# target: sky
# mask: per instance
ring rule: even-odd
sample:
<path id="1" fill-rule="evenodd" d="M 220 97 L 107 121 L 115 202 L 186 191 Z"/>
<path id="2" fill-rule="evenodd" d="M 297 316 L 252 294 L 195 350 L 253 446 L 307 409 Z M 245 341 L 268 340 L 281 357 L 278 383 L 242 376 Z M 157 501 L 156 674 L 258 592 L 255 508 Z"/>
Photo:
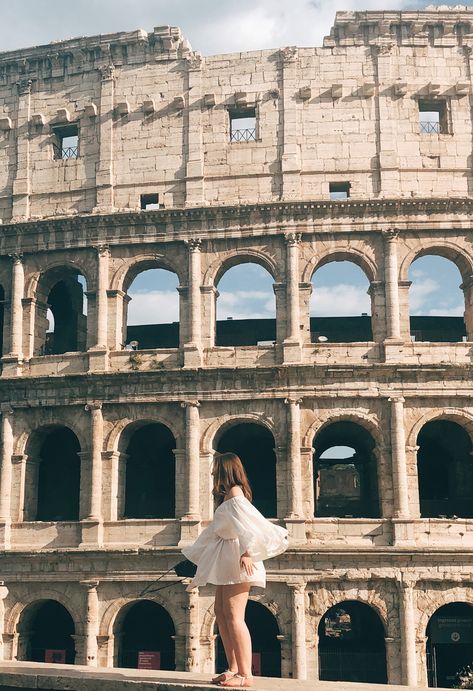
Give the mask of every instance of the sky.
<path id="1" fill-rule="evenodd" d="M 179 26 L 194 48 L 205 55 L 294 45 L 303 46 L 321 45 L 324 36 L 329 34 L 337 10 L 402 9 L 418 9 L 426 5 L 443 3 L 396 0 L 339 0 L 237 0 L 150 0 L 4 0 L 0 0 L 0 52 L 86 35 L 143 29 L 151 32 L 155 26 L 166 25 Z M 430 315 L 460 315 L 463 310 L 462 294 L 458 289 L 461 279 L 455 265 L 436 257 L 426 257 L 412 266 L 410 300 L 412 313 Z M 368 281 L 361 271 L 352 265 L 337 263 L 324 267 L 314 276 L 311 309 L 312 316 L 349 316 L 369 312 Z M 254 264 L 233 269 L 224 275 L 219 286 L 218 318 L 274 317 L 274 296 L 271 277 Z M 167 272 L 145 272 L 131 286 L 130 323 L 138 324 L 174 321 L 178 320 L 178 297 L 175 278 Z M 473 6 L 473 0 L 461 4 Z"/>

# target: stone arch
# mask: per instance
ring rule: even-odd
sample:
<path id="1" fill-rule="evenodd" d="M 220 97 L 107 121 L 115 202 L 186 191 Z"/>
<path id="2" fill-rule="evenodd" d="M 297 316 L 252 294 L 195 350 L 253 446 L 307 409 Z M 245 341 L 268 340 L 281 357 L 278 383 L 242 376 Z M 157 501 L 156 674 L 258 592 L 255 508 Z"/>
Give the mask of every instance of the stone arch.
<path id="1" fill-rule="evenodd" d="M 41 270 L 37 270 L 29 276 L 25 282 L 25 298 L 33 298 L 37 297 L 38 288 L 41 287 L 42 280 L 46 279 L 46 274 L 60 269 L 71 270 L 85 277 L 87 290 L 95 290 L 96 286 L 96 279 L 92 272 L 88 267 L 86 270 L 84 263 L 76 260 L 72 261 L 65 258 L 65 259 L 52 261 L 46 265 L 41 267 Z"/>
<path id="2" fill-rule="evenodd" d="M 220 433 L 223 434 L 225 431 L 238 424 L 253 423 L 258 424 L 266 428 L 274 437 L 276 444 L 278 443 L 278 436 L 273 423 L 268 417 L 263 414 L 255 413 L 244 413 L 234 415 L 230 414 L 226 414 L 213 420 L 203 432 L 201 438 L 201 453 L 213 454 L 214 450 L 214 444 Z"/>
<path id="3" fill-rule="evenodd" d="M 251 594 L 249 599 L 264 605 L 276 619 L 279 630 L 282 633 L 285 629 L 282 623 L 282 611 L 280 605 L 272 599 L 267 592 L 259 594 Z M 200 635 L 204 638 L 212 637 L 216 619 L 214 611 L 214 603 L 212 602 L 203 615 Z"/>
<path id="4" fill-rule="evenodd" d="M 330 263 L 337 261 L 343 261 L 352 262 L 360 268 L 366 276 L 370 284 L 377 279 L 378 269 L 374 261 L 368 255 L 353 247 L 347 247 L 343 248 L 328 248 L 323 252 L 314 260 L 306 262 L 302 272 L 302 281 L 309 284 L 317 270 Z"/>
<path id="5" fill-rule="evenodd" d="M 456 423 L 467 431 L 473 443 L 473 413 L 460 409 L 449 407 L 439 410 L 430 410 L 417 420 L 407 432 L 406 439 L 406 445 L 413 448 L 417 446 L 417 439 L 421 430 L 427 423 L 439 420 L 448 420 Z"/>
<path id="6" fill-rule="evenodd" d="M 403 282 L 408 280 L 409 270 L 413 262 L 421 257 L 431 255 L 440 256 L 453 262 L 457 267 L 464 281 L 473 274 L 473 258 L 467 253 L 466 249 L 451 241 L 445 240 L 439 244 L 437 240 L 431 240 L 432 244 L 429 245 L 429 240 L 424 238 L 422 246 L 411 249 L 405 256 L 400 264 L 399 280 Z"/>
<path id="7" fill-rule="evenodd" d="M 182 430 L 179 434 L 176 424 L 176 420 L 169 415 L 160 413 L 159 415 L 153 416 L 148 414 L 142 417 L 139 416 L 139 409 L 137 413 L 132 407 L 131 410 L 133 418 L 129 417 L 123 418 L 114 423 L 112 427 L 104 439 L 104 451 L 113 452 L 118 452 L 121 444 L 121 439 L 123 434 L 129 427 L 134 426 L 136 430 L 139 426 L 143 426 L 149 424 L 161 424 L 169 428 L 176 441 L 176 448 L 180 448 L 181 444 Z"/>
<path id="8" fill-rule="evenodd" d="M 119 613 L 128 605 L 141 601 L 135 591 L 134 593 L 125 594 L 118 598 L 113 600 L 105 610 L 99 622 L 99 636 L 109 637 L 113 637 L 114 630 Z M 178 613 L 173 605 L 173 599 L 167 600 L 156 593 L 146 595 L 146 599 L 156 603 L 163 607 L 169 614 L 174 624 L 177 635 L 185 635 L 185 630 L 186 624 L 184 618 L 178 616 Z"/>
<path id="9" fill-rule="evenodd" d="M 5 618 L 5 634 L 14 635 L 17 631 L 17 627 L 24 610 L 31 605 L 38 601 L 48 600 L 52 600 L 56 601 L 60 604 L 68 611 L 72 618 L 76 629 L 76 635 L 85 635 L 85 622 L 82 616 L 80 609 L 75 606 L 73 597 L 67 597 L 65 594 L 53 589 L 47 589 L 25 596 L 21 601 L 14 604 L 9 613 Z"/>
<path id="10" fill-rule="evenodd" d="M 152 269 L 161 269 L 172 272 L 177 275 L 180 284 L 184 283 L 183 267 L 166 256 L 154 253 L 142 253 L 133 257 L 128 260 L 124 260 L 120 267 L 114 273 L 111 278 L 110 287 L 111 290 L 119 290 L 126 293 L 135 278 L 144 271 Z"/>
<path id="11" fill-rule="evenodd" d="M 432 591 L 433 596 L 431 600 L 427 605 L 425 604 L 419 612 L 419 618 L 416 630 L 416 639 L 423 642 L 428 623 L 437 610 L 446 605 L 456 603 L 464 603 L 473 606 L 473 591 L 468 588 L 463 588 L 458 586 L 444 592 Z"/>
<path id="12" fill-rule="evenodd" d="M 20 455 L 27 454 L 36 456 L 42 442 L 43 435 L 61 427 L 66 427 L 74 433 L 78 440 L 81 448 L 81 452 L 88 452 L 90 449 L 90 440 L 86 433 L 84 434 L 80 427 L 72 421 L 68 419 L 62 424 L 55 422 L 45 422 L 29 430 L 21 432 L 17 439 L 14 449 L 14 453 Z M 37 435 L 39 440 L 31 438 Z"/>
<path id="13" fill-rule="evenodd" d="M 349 421 L 358 424 L 371 434 L 377 448 L 383 444 L 383 434 L 377 416 L 354 409 L 349 409 L 335 412 L 328 411 L 325 416 L 317 418 L 307 429 L 303 436 L 302 446 L 306 448 L 312 448 L 316 436 L 326 427 L 336 422 Z"/>
<path id="14" fill-rule="evenodd" d="M 377 614 L 382 624 L 386 637 L 395 636 L 397 623 L 388 617 L 388 605 L 376 591 L 366 590 L 367 596 L 359 592 L 355 594 L 349 589 L 351 595 L 348 599 L 345 592 L 337 591 L 331 591 L 328 587 L 322 588 L 311 588 L 309 583 L 307 587 L 307 591 L 310 599 L 311 593 L 317 598 L 317 608 L 310 606 L 311 611 L 313 614 L 313 626 L 317 632 L 321 620 L 327 611 L 334 606 L 347 600 L 354 601 L 370 606 Z M 355 588 L 355 583 L 352 587 Z"/>
<path id="15" fill-rule="evenodd" d="M 203 279 L 203 285 L 208 286 L 216 286 L 224 274 L 230 269 L 240 264 L 251 263 L 257 264 L 267 271 L 277 283 L 280 279 L 279 272 L 276 261 L 267 254 L 259 250 L 246 249 L 235 250 L 225 253 L 225 256 L 220 255 L 210 264 L 205 273 Z"/>

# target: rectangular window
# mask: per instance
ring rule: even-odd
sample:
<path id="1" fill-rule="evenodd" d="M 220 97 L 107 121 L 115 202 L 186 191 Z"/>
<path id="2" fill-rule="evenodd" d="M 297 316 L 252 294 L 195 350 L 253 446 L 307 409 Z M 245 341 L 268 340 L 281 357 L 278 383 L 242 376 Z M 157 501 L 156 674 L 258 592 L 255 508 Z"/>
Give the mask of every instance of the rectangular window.
<path id="1" fill-rule="evenodd" d="M 58 127 L 54 127 L 53 132 L 53 145 L 54 157 L 56 160 L 67 159 L 77 159 L 79 154 L 79 134 L 77 124 Z"/>
<path id="2" fill-rule="evenodd" d="M 448 110 L 446 100 L 418 100 L 419 114 L 419 126 L 421 134 L 446 134 L 449 132 L 448 123 Z"/>
<path id="3" fill-rule="evenodd" d="M 230 126 L 230 139 L 231 143 L 256 141 L 256 112 L 255 108 L 245 108 L 247 109 L 235 110 L 229 110 Z"/>
<path id="4" fill-rule="evenodd" d="M 330 200 L 345 200 L 349 198 L 350 194 L 350 182 L 335 182 L 333 183 L 329 183 L 329 188 Z"/>
<path id="5" fill-rule="evenodd" d="M 141 210 L 150 210 L 163 208 L 159 201 L 159 195 L 156 193 L 151 193 L 145 194 L 140 195 L 140 206 Z"/>

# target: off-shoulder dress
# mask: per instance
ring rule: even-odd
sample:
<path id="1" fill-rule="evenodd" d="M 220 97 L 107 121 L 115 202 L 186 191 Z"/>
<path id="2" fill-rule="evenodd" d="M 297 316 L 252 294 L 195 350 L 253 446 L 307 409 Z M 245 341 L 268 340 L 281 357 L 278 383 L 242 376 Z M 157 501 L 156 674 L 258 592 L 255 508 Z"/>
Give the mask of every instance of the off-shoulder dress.
<path id="1" fill-rule="evenodd" d="M 226 585 L 247 582 L 259 587 L 266 587 L 266 574 L 263 561 L 282 553 L 287 549 L 287 530 L 270 522 L 242 495 L 236 495 L 220 504 L 215 511 L 213 520 L 192 545 L 181 550 L 185 557 L 197 565 L 197 571 L 188 589 L 210 583 L 216 585 Z M 255 568 L 254 573 L 249 576 L 240 566 L 240 556 L 246 552 L 252 557 Z"/>

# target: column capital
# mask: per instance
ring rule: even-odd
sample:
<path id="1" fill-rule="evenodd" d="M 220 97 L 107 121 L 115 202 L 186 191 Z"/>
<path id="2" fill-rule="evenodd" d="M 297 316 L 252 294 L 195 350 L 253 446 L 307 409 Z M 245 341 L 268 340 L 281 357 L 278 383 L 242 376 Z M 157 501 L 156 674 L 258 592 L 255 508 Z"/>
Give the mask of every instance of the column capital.
<path id="1" fill-rule="evenodd" d="M 0 414 L 3 415 L 12 415 L 14 412 L 14 410 L 10 403 L 0 403 Z"/>
<path id="2" fill-rule="evenodd" d="M 200 402 L 196 400 L 192 400 L 194 401 L 181 401 L 179 405 L 183 408 L 194 408 L 192 407 L 198 408 L 201 406 Z"/>
<path id="3" fill-rule="evenodd" d="M 302 239 L 302 235 L 301 233 L 293 232 L 289 232 L 284 234 L 284 238 L 287 245 L 290 246 L 298 246 Z"/>
<path id="4" fill-rule="evenodd" d="M 15 253 L 8 254 L 8 255 L 12 260 L 13 265 L 17 264 L 21 264 L 23 260 L 23 253 L 19 252 Z"/>
<path id="5" fill-rule="evenodd" d="M 399 229 L 395 228 L 388 228 L 382 230 L 382 236 L 388 244 L 389 243 L 394 243 L 397 239 L 399 235 L 400 231 Z"/>
<path id="6" fill-rule="evenodd" d="M 102 65 L 99 69 L 101 74 L 101 78 L 103 82 L 109 81 L 113 80 L 114 77 L 115 67 L 113 64 L 107 64 L 106 65 Z"/>
<path id="7" fill-rule="evenodd" d="M 99 587 L 100 581 L 98 580 L 82 580 L 84 581 L 80 581 L 80 585 L 87 589 L 88 592 L 92 592 L 97 589 L 98 585 Z"/>
<path id="8" fill-rule="evenodd" d="M 401 403 L 402 405 L 405 401 L 405 398 L 401 395 L 393 395 L 388 398 L 388 402 L 397 403 Z"/>
<path id="9" fill-rule="evenodd" d="M 199 238 L 191 238 L 193 239 L 188 239 L 184 240 L 185 245 L 186 245 L 191 253 L 195 252 L 199 252 L 201 249 L 202 240 Z"/>
<path id="10" fill-rule="evenodd" d="M 417 584 L 418 580 L 413 574 L 408 574 L 401 572 L 397 574 L 395 578 L 397 585 L 400 590 L 405 591 L 409 589 L 413 589 Z"/>
<path id="11" fill-rule="evenodd" d="M 294 405 L 300 406 L 303 402 L 304 400 L 301 396 L 300 398 L 294 397 L 288 397 L 284 399 L 284 403 L 287 405 L 296 404 Z"/>
<path id="12" fill-rule="evenodd" d="M 100 257 L 107 258 L 111 256 L 110 246 L 106 244 L 100 244 L 94 246 L 95 251 L 96 251 L 98 256 Z"/>
<path id="13" fill-rule="evenodd" d="M 101 410 L 103 405 L 102 402 L 96 401 L 92 401 L 94 402 L 89 402 L 85 405 L 84 409 L 91 412 L 97 410 Z"/>
<path id="14" fill-rule="evenodd" d="M 18 81 L 17 80 L 16 85 L 18 90 L 18 94 L 21 95 L 29 94 L 31 93 L 31 89 L 33 82 L 33 80 L 29 79 L 22 79 Z"/>
<path id="15" fill-rule="evenodd" d="M 299 594 L 305 594 L 306 590 L 307 583 L 304 581 L 303 582 L 297 581 L 290 581 L 286 583 L 289 589 L 293 592 Z"/>

